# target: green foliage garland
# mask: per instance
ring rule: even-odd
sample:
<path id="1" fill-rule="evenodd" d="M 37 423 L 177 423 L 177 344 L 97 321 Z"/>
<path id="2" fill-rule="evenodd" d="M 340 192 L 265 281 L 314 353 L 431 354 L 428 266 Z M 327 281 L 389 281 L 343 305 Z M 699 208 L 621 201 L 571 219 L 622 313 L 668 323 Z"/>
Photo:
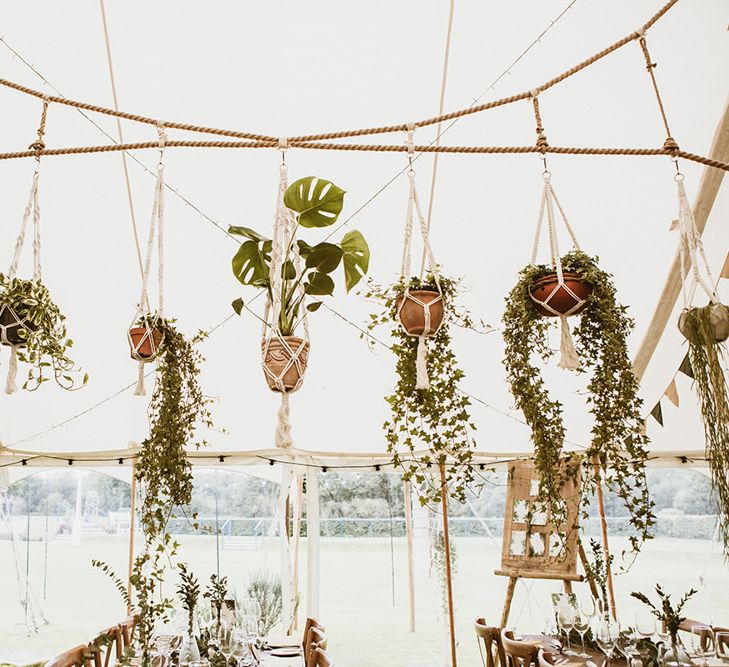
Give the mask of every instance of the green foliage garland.
<path id="1" fill-rule="evenodd" d="M 74 342 L 67 336 L 65 317 L 52 299 L 46 286 L 41 282 L 7 277 L 0 272 L 0 311 L 4 305 L 10 307 L 19 318 L 27 321 L 27 327 L 19 328 L 18 335 L 25 340 L 23 346 L 17 349 L 19 360 L 30 365 L 28 377 L 22 388 L 34 391 L 50 378 L 48 372 L 60 387 L 67 390 L 77 389 L 86 384 L 88 380 L 88 374 L 79 377 L 80 372 L 67 354 Z"/>
<path id="2" fill-rule="evenodd" d="M 416 390 L 416 362 L 418 339 L 405 333 L 398 321 L 396 299 L 405 289 L 405 283 L 400 282 L 388 288 L 384 288 L 371 282 L 364 296 L 385 306 L 382 312 L 370 315 L 368 326 L 370 332 L 380 325 L 389 323 L 393 341 L 391 348 L 397 358 L 396 368 L 398 380 L 393 393 L 386 397 L 392 413 L 384 425 L 388 451 L 393 454 L 393 464 L 402 468 L 404 481 L 415 481 L 421 503 L 441 502 L 441 487 L 436 468 L 429 470 L 430 466 L 445 464 L 446 482 L 450 495 L 460 502 L 464 502 L 466 490 L 475 477 L 471 467 L 474 444 L 471 433 L 476 430 L 468 411 L 470 400 L 458 387 L 464 375 L 451 348 L 450 325 L 475 328 L 469 313 L 456 310 L 454 303 L 458 290 L 458 282 L 440 275 L 440 283 L 445 309 L 443 322 L 437 333 L 428 338 L 428 366 L 430 389 Z M 425 281 L 413 277 L 409 284 L 411 290 L 437 290 L 433 279 L 430 275 Z M 424 447 L 429 453 L 418 458 L 415 453 Z M 401 456 L 402 447 L 409 452 L 409 456 Z"/>
<path id="3" fill-rule="evenodd" d="M 600 463 L 603 481 L 626 504 L 634 534 L 630 536 L 631 546 L 637 553 L 643 541 L 650 538 L 655 519 L 646 481 L 647 439 L 643 431 L 642 402 L 638 395 L 639 384 L 629 359 L 626 339 L 634 324 L 625 307 L 617 302 L 615 289 L 610 275 L 598 267 L 597 260 L 580 251 L 572 251 L 562 258 L 563 271 L 577 273 L 593 287 L 589 303 L 579 318 L 579 323 L 573 330 L 582 367 L 579 371 L 592 370 L 587 400 L 594 418 L 591 443 L 583 454 L 583 502 L 588 502 L 596 484 L 595 461 Z M 558 491 L 563 481 L 558 473 L 565 435 L 561 402 L 551 398 L 539 369 L 532 361 L 535 353 L 545 362 L 555 353 L 549 346 L 547 334 L 555 320 L 542 317 L 535 308 L 530 295 L 530 288 L 534 281 L 555 271 L 551 266 L 529 265 L 520 272 L 519 280 L 506 299 L 506 309 L 503 317 L 505 348 L 504 362 L 511 391 L 530 428 L 535 452 L 535 463 L 540 475 L 540 497 L 545 500 L 559 497 Z M 551 508 L 558 518 L 562 510 L 551 502 Z"/>
<path id="4" fill-rule="evenodd" d="M 711 317 L 711 306 L 700 308 L 691 308 L 685 312 L 685 326 L 689 348 L 689 355 L 694 382 L 699 396 L 706 440 L 707 456 L 712 479 L 712 488 L 718 499 L 721 531 L 725 555 L 729 556 L 729 393 L 724 368 L 726 364 L 726 351 L 724 345 L 716 342 Z"/>

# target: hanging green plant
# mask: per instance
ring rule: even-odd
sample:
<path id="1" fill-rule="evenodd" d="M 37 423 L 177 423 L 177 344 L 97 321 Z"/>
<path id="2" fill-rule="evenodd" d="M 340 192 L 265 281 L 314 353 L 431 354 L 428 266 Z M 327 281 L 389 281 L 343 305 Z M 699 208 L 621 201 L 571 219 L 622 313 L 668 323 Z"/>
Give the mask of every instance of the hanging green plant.
<path id="1" fill-rule="evenodd" d="M 10 278 L 0 272 L 0 343 L 12 347 L 11 370 L 5 392 L 10 393 L 14 390 L 14 372 L 15 354 L 18 360 L 30 366 L 27 379 L 23 385 L 24 389 L 33 391 L 52 378 L 62 388 L 68 390 L 78 389 L 88 383 L 88 374 L 82 374 L 67 354 L 74 343 L 68 336 L 64 316 L 52 299 L 47 287 L 40 281 Z"/>
<path id="2" fill-rule="evenodd" d="M 643 541 L 650 538 L 655 519 L 646 481 L 645 465 L 648 454 L 642 419 L 642 402 L 638 395 L 639 383 L 633 372 L 625 341 L 634 324 L 624 307 L 617 302 L 615 289 L 610 275 L 598 267 L 597 260 L 580 251 L 572 251 L 561 258 L 564 273 L 574 273 L 591 288 L 589 299 L 573 332 L 577 340 L 576 348 L 580 362 L 579 373 L 590 369 L 592 376 L 587 387 L 589 409 L 594 417 L 591 443 L 583 453 L 583 503 L 588 503 L 596 482 L 594 462 L 600 463 L 602 480 L 625 503 L 633 530 L 630 540 L 634 551 L 638 550 Z M 543 317 L 533 301 L 532 290 L 535 283 L 555 271 L 552 266 L 530 264 L 521 271 L 518 282 L 508 295 L 503 319 L 505 348 L 504 362 L 511 391 L 530 428 L 535 454 L 535 463 L 540 476 L 540 497 L 548 502 L 557 496 L 562 483 L 558 473 L 565 437 L 561 403 L 550 396 L 539 367 L 534 363 L 534 355 L 547 362 L 555 352 L 549 347 L 548 334 L 554 320 Z M 552 506 L 553 513 L 559 518 L 560 507 Z"/>
<path id="3" fill-rule="evenodd" d="M 729 557 L 729 391 L 725 371 L 727 360 L 725 345 L 720 342 L 722 332 L 716 329 L 723 326 L 724 316 L 729 316 L 729 309 L 722 304 L 711 304 L 705 307 L 687 309 L 681 316 L 681 330 L 687 338 L 689 346 L 689 357 L 693 374 L 693 383 L 699 397 L 706 442 L 706 452 L 712 479 L 712 487 L 719 504 L 720 528 L 725 552 Z M 716 306 L 720 306 L 724 315 L 718 320 Z"/>
<path id="4" fill-rule="evenodd" d="M 213 426 L 209 408 L 212 400 L 203 393 L 199 383 L 200 365 L 204 359 L 194 345 L 206 336 L 202 332 L 189 341 L 177 329 L 173 320 L 157 318 L 154 326 L 163 335 L 157 359 L 156 381 L 148 412 L 150 427 L 149 435 L 142 443 L 136 466 L 136 477 L 144 492 L 141 514 L 145 534 L 155 536 L 163 535 L 169 511 L 176 506 L 186 507 L 191 503 L 193 486 L 192 473 L 186 450 L 190 447 L 198 448 L 206 444 L 205 440 L 196 440 L 196 430 L 198 426 L 209 428 Z"/>
<path id="5" fill-rule="evenodd" d="M 269 387 L 274 391 L 285 393 L 295 391 L 301 386 L 308 359 L 309 344 L 306 326 L 307 313 L 316 311 L 323 303 L 318 299 L 307 304 L 308 297 L 332 296 L 335 289 L 334 272 L 342 265 L 347 293 L 358 283 L 368 270 L 370 251 L 364 236 L 356 229 L 344 234 L 340 243 L 328 242 L 328 237 L 312 246 L 298 236 L 300 229 L 321 229 L 334 225 L 343 209 L 345 191 L 329 181 L 313 176 L 300 179 L 287 186 L 286 167 L 282 166 L 273 235 L 272 239 L 246 227 L 229 226 L 228 233 L 245 239 L 232 259 L 232 271 L 241 284 L 265 290 L 267 297 L 266 323 L 270 329 L 263 341 L 263 370 Z M 238 298 L 231 305 L 239 315 L 245 306 L 243 299 Z M 294 335 L 302 324 L 304 329 L 304 338 Z"/>
<path id="6" fill-rule="evenodd" d="M 408 334 L 399 323 L 399 304 L 406 287 L 412 291 L 437 291 L 433 276 L 424 279 L 412 278 L 407 282 L 401 281 L 387 288 L 371 283 L 363 296 L 383 306 L 382 312 L 370 315 L 367 331 L 372 332 L 379 326 L 387 325 L 391 328 L 392 344 L 390 348 L 397 358 L 396 369 L 398 379 L 392 394 L 386 397 L 391 413 L 384 426 L 388 450 L 393 456 L 393 464 L 403 469 L 403 480 L 414 482 L 422 504 L 441 501 L 440 479 L 434 479 L 440 464 L 444 464 L 449 494 L 459 501 L 464 501 L 467 487 L 474 479 L 471 463 L 475 445 L 472 435 L 476 429 L 469 414 L 470 401 L 459 385 L 465 374 L 459 367 L 451 345 L 450 326 L 476 329 L 469 313 L 455 307 L 459 283 L 444 276 L 439 276 L 440 290 L 445 307 L 443 321 L 437 330 L 428 340 L 429 349 L 428 360 L 429 388 L 417 389 L 417 362 L 419 338 Z M 419 454 L 419 450 L 426 450 L 426 454 Z"/>

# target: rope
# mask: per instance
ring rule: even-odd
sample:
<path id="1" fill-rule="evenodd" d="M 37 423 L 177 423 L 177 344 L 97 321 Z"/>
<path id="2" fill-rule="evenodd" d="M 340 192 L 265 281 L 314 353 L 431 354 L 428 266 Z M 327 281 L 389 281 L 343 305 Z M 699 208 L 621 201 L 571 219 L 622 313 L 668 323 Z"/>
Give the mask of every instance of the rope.
<path id="1" fill-rule="evenodd" d="M 438 111 L 439 115 L 444 113 L 445 96 L 448 76 L 450 48 L 455 7 L 455 0 L 450 0 L 445 50 Z M 427 225 L 429 231 L 431 226 L 435 190 L 439 161 L 439 154 L 436 152 L 433 162 L 427 214 Z M 442 133 L 441 128 L 442 123 L 438 122 L 436 129 L 436 137 L 433 145 L 439 146 Z M 421 274 L 423 273 L 426 260 L 424 251 L 421 260 Z"/>
<path id="2" fill-rule="evenodd" d="M 679 151 L 678 145 L 672 136 L 662 100 L 657 83 L 654 71 L 657 64 L 652 61 L 648 49 L 644 33 L 638 41 L 643 53 L 646 63 L 646 69 L 650 77 L 652 85 L 657 101 L 660 113 L 667 137 L 664 146 L 666 150 Z"/>
<path id="3" fill-rule="evenodd" d="M 644 36 L 645 32 L 664 16 L 679 0 L 670 0 L 655 14 L 637 30 L 536 88 L 537 95 L 554 86 L 631 42 Z M 171 121 L 163 121 L 164 127 L 186 131 L 247 139 L 275 147 L 278 139 L 272 136 L 242 131 L 229 130 Z M 392 125 L 301 136 L 290 138 L 291 143 L 317 141 L 338 138 L 351 137 L 407 131 L 407 124 L 401 123 Z M 529 98 L 531 92 L 524 92 L 506 98 L 459 110 L 418 121 L 417 126 L 423 127 L 439 123 Z M 57 96 L 49 96 L 48 101 L 55 103 L 150 125 L 157 125 L 158 120 L 145 116 L 121 111 Z M 41 98 L 46 98 L 43 93 L 5 79 L 0 79 L 0 84 L 25 94 Z"/>
<path id="4" fill-rule="evenodd" d="M 678 157 L 724 171 L 729 171 L 729 163 L 686 151 L 661 148 L 588 147 L 532 146 L 458 146 L 414 145 L 415 153 L 483 154 L 558 154 L 585 155 L 626 156 L 661 156 Z M 44 156 L 73 155 L 151 149 L 158 148 L 158 142 L 141 142 L 137 143 L 46 149 L 39 152 L 30 150 L 5 153 L 0 153 L 0 160 Z M 380 152 L 406 152 L 407 148 L 400 145 L 378 144 L 344 144 L 317 142 L 300 143 L 289 139 L 289 146 L 294 148 L 321 150 Z M 270 144 L 262 142 L 193 141 L 171 140 L 166 143 L 166 148 L 215 148 L 238 149 L 276 148 Z"/>

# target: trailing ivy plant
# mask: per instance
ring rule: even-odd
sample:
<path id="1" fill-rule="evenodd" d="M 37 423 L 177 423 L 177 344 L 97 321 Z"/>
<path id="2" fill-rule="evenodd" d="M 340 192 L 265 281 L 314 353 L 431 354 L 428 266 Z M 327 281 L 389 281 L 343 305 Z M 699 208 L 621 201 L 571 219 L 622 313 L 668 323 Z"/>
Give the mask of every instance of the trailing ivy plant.
<path id="1" fill-rule="evenodd" d="M 597 588 L 600 595 L 601 613 L 606 616 L 609 612 L 608 589 L 608 573 L 614 558 L 612 554 L 608 555 L 607 563 L 602 547 L 599 542 L 590 537 L 589 543 L 591 556 L 587 556 L 583 562 L 587 578 L 593 582 Z"/>
<path id="2" fill-rule="evenodd" d="M 699 397 L 706 441 L 707 456 L 712 479 L 712 487 L 719 500 L 720 530 L 722 535 L 725 555 L 729 558 L 729 390 L 724 369 L 726 365 L 726 350 L 724 344 L 716 343 L 711 306 L 700 308 L 692 308 L 685 311 L 682 326 L 689 344 L 689 357 L 695 386 Z"/>
<path id="3" fill-rule="evenodd" d="M 157 359 L 156 381 L 148 412 L 150 427 L 149 435 L 142 443 L 136 466 L 136 476 L 143 493 L 141 517 L 145 534 L 154 537 L 161 537 L 173 507 L 188 507 L 192 499 L 193 481 L 191 467 L 187 457 L 186 448 L 206 445 L 205 439 L 196 439 L 196 427 L 213 427 L 209 407 L 212 400 L 204 394 L 199 384 L 200 364 L 204 360 L 195 346 L 206 334 L 200 333 L 189 341 L 177 329 L 173 320 L 157 319 L 155 326 L 163 335 Z"/>
<path id="4" fill-rule="evenodd" d="M 270 269 L 273 241 L 248 227 L 230 226 L 227 233 L 247 239 L 240 246 L 232 260 L 232 272 L 242 284 L 266 290 L 270 301 L 280 300 L 281 305 L 278 326 L 282 335 L 291 336 L 301 320 L 305 295 L 320 297 L 332 295 L 336 286 L 331 274 L 342 264 L 346 290 L 350 291 L 368 271 L 370 251 L 364 236 L 356 229 L 346 233 L 339 244 L 324 240 L 312 246 L 297 237 L 300 228 L 313 229 L 329 227 L 336 222 L 343 207 L 345 191 L 329 181 L 312 176 L 297 180 L 286 189 L 283 204 L 296 215 L 296 224 L 289 243 L 283 250 L 280 292 L 274 296 L 275 287 L 270 274 Z M 236 299 L 232 305 L 239 315 L 245 305 L 243 299 Z M 320 300 L 306 305 L 306 310 L 313 312 L 321 306 Z M 297 251 L 303 261 L 297 269 L 293 251 Z M 303 284 L 303 293 L 299 290 Z"/>
<path id="5" fill-rule="evenodd" d="M 454 325 L 472 329 L 476 327 L 469 313 L 455 308 L 459 282 L 440 275 L 439 282 L 445 307 L 443 323 L 435 334 L 428 338 L 428 359 L 429 389 L 416 390 L 416 362 L 418 338 L 407 334 L 399 324 L 396 299 L 407 287 L 403 281 L 386 288 L 371 282 L 363 297 L 384 306 L 382 312 L 371 314 L 367 325 L 369 333 L 385 323 L 391 327 L 392 344 L 390 348 L 397 358 L 396 369 L 398 379 L 393 392 L 385 398 L 392 413 L 383 426 L 389 451 L 393 456 L 393 464 L 403 469 L 403 480 L 414 482 L 422 505 L 441 501 L 441 487 L 437 466 L 444 465 L 448 493 L 460 502 L 464 501 L 467 488 L 473 481 L 472 458 L 475 445 L 472 435 L 476 428 L 469 414 L 470 399 L 459 387 L 464 375 L 451 348 L 450 327 Z M 424 280 L 412 277 L 408 283 L 411 290 L 437 290 L 433 277 L 429 276 Z M 418 456 L 417 451 L 427 449 L 427 454 Z"/>
<path id="6" fill-rule="evenodd" d="M 53 300 L 47 288 L 42 282 L 17 278 L 9 278 L 0 272 L 0 323 L 16 334 L 22 342 L 17 348 L 18 360 L 31 366 L 23 388 L 31 391 L 35 390 L 50 379 L 54 379 L 61 388 L 68 390 L 78 389 L 88 383 L 88 374 L 82 374 L 67 354 L 73 345 L 73 340 L 68 337 L 64 316 Z M 12 310 L 26 325 L 18 327 L 13 326 L 15 321 L 11 314 L 6 311 L 6 307 Z"/>
<path id="7" fill-rule="evenodd" d="M 582 474 L 585 506 L 594 491 L 596 482 L 595 462 L 600 464 L 600 475 L 609 489 L 621 498 L 628 510 L 633 531 L 630 540 L 633 551 L 637 552 L 644 541 L 650 538 L 655 519 L 646 481 L 647 438 L 643 429 L 642 402 L 638 395 L 639 385 L 629 358 L 626 339 L 634 324 L 625 307 L 617 302 L 615 288 L 610 275 L 599 268 L 597 260 L 580 251 L 572 251 L 562 258 L 563 271 L 578 273 L 592 288 L 589 302 L 573 331 L 581 366 L 578 372 L 590 371 L 592 375 L 587 386 L 587 401 L 594 418 L 591 443 L 583 453 Z M 539 499 L 548 502 L 557 523 L 565 510 L 553 503 L 564 481 L 559 472 L 565 436 L 561 402 L 551 397 L 534 357 L 547 361 L 554 353 L 548 342 L 548 332 L 556 320 L 540 316 L 530 297 L 530 288 L 537 279 L 554 272 L 553 266 L 529 265 L 520 272 L 519 280 L 506 299 L 506 309 L 503 317 L 505 349 L 504 362 L 511 391 L 530 428 L 535 454 L 535 464 L 540 476 Z"/>

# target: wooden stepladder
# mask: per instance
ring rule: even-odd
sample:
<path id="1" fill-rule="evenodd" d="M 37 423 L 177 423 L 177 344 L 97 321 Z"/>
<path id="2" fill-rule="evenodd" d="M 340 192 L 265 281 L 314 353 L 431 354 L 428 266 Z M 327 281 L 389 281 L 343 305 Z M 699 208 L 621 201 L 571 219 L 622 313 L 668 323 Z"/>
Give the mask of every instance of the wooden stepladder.
<path id="1" fill-rule="evenodd" d="M 576 560 L 578 552 L 583 563 L 586 558 L 582 547 L 578 543 L 580 493 L 581 485 L 578 466 L 574 466 L 575 473 L 567 476 L 559 496 L 565 501 L 567 510 L 565 523 L 556 526 L 547 507 L 537 500 L 538 488 L 538 477 L 533 461 L 519 461 L 509 465 L 501 566 L 494 574 L 509 577 L 500 627 L 506 627 L 516 584 L 520 578 L 562 580 L 566 593 L 572 593 L 572 581 L 584 581 L 583 575 L 577 573 Z M 597 591 L 591 579 L 589 582 L 593 595 L 597 597 Z"/>

